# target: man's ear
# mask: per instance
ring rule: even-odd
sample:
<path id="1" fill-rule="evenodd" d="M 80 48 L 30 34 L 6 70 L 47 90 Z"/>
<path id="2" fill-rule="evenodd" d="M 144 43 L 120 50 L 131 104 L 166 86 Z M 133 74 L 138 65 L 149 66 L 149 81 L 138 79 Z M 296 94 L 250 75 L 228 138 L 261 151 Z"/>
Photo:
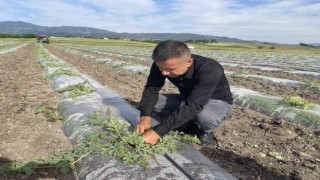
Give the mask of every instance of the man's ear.
<path id="1" fill-rule="evenodd" d="M 187 67 L 190 67 L 192 64 L 194 60 L 192 59 L 194 58 L 189 58 L 187 62 Z"/>

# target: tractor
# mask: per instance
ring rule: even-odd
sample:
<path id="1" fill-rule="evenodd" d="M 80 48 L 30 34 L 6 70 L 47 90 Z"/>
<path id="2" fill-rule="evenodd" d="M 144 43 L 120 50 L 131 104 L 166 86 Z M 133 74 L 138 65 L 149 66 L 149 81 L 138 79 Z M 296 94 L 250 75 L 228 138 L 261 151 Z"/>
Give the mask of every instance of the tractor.
<path id="1" fill-rule="evenodd" d="M 48 43 L 49 45 L 49 38 L 45 35 L 38 35 L 36 40 L 38 41 L 36 42 L 44 43 Z"/>

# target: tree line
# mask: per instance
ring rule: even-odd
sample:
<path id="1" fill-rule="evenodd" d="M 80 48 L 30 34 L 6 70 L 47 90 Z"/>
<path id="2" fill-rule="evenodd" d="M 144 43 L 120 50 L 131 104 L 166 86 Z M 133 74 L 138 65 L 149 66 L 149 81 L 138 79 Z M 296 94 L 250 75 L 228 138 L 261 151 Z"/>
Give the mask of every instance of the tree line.
<path id="1" fill-rule="evenodd" d="M 0 33 L 0 38 L 35 38 L 38 36 L 34 34 L 23 34 L 25 35 L 10 34 Z"/>

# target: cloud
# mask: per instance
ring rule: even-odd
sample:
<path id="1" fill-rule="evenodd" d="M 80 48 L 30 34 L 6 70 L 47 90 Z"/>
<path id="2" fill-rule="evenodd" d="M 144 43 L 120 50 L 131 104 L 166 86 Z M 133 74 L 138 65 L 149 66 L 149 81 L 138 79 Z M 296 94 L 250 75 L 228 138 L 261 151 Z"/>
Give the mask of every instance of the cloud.
<path id="1" fill-rule="evenodd" d="M 151 0 L 119 0 L 115 1 L 95 0 L 80 0 L 76 1 L 72 0 L 67 1 L 61 0 L 49 1 L 27 0 L 18 2 L 13 0 L 5 0 L 0 2 L 1 11 L 0 16 L 1 20 L 20 20 L 40 25 L 55 26 L 67 25 L 80 26 L 89 26 L 119 32 L 129 32 L 133 33 L 144 32 L 153 32 L 196 33 L 209 35 L 224 36 L 253 40 L 286 43 L 296 43 L 303 42 L 307 43 L 316 42 L 320 42 L 320 3 L 314 0 L 268 0 L 264 1 L 252 0 L 182 0 L 165 0 L 161 1 Z"/>

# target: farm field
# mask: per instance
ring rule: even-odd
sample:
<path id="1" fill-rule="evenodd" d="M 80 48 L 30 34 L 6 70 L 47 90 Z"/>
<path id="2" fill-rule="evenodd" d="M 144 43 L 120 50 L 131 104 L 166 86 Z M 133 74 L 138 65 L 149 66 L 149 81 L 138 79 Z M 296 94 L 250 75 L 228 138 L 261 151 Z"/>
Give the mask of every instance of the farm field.
<path id="1" fill-rule="evenodd" d="M 35 113 L 38 108 L 43 107 L 56 109 L 58 103 L 60 98 L 60 94 L 53 91 L 50 86 L 50 80 L 46 80 L 44 71 L 39 65 L 33 53 L 34 51 L 35 43 L 33 43 L 0 56 L 0 97 L 1 109 L 0 117 L 1 121 L 0 126 L 0 139 L 1 143 L 0 152 L 0 164 L 14 161 L 23 162 L 29 162 L 39 157 L 45 157 L 66 149 L 72 149 L 69 141 L 64 135 L 61 129 L 62 122 L 48 122 L 45 116 L 40 113 Z M 53 168 L 49 168 L 44 170 L 40 170 L 29 176 L 23 173 L 12 173 L 0 174 L 0 179 L 36 179 L 40 178 L 47 179 L 73 179 L 73 174 L 62 174 Z"/>
<path id="2" fill-rule="evenodd" d="M 320 122 L 318 108 L 313 111 L 311 128 L 296 124 L 289 123 L 281 116 L 271 117 L 247 108 L 247 104 L 234 104 L 234 110 L 232 118 L 224 122 L 216 133 L 217 144 L 209 146 L 196 146 L 199 151 L 239 179 L 317 179 L 320 175 Z M 20 147 L 27 147 L 47 144 L 45 152 L 39 148 L 31 152 L 33 157 L 49 155 L 60 150 L 70 148 L 70 146 L 59 129 L 61 125 L 47 122 L 39 115 L 35 115 L 34 111 L 37 107 L 37 103 L 42 102 L 56 108 L 59 100 L 59 94 L 50 89 L 50 81 L 41 79 L 44 75 L 44 70 L 37 66 L 35 54 L 34 55 L 35 43 L 31 43 L 26 46 L 0 56 L 1 82 L 1 117 L 2 121 L 1 143 L 5 144 L 12 133 L 8 133 L 8 128 L 20 128 L 25 123 L 24 131 L 14 130 L 17 140 L 12 140 L 16 145 L 30 141 L 31 145 L 25 144 Z M 62 41 L 53 41 L 50 45 L 44 44 L 44 48 L 54 55 L 72 65 L 79 71 L 90 76 L 101 84 L 110 88 L 124 98 L 131 106 L 135 107 L 139 101 L 146 81 L 147 68 L 151 63 L 150 55 L 155 44 L 148 43 L 113 41 L 106 43 L 92 42 L 94 40 L 68 43 L 67 38 Z M 290 66 L 290 70 L 284 68 L 280 71 L 265 71 L 254 69 L 246 70 L 246 74 L 260 75 L 269 77 L 313 83 L 312 87 L 304 85 L 295 88 L 272 82 L 246 78 L 239 76 L 227 76 L 231 86 L 245 88 L 277 97 L 288 96 L 299 96 L 315 104 L 320 104 L 320 93 L 317 89 L 320 77 L 312 68 L 319 67 L 320 59 L 320 54 L 313 49 L 298 49 L 296 54 L 293 48 L 280 47 L 274 52 L 259 52 L 253 50 L 253 46 L 246 46 L 250 51 L 236 49 L 210 50 L 210 45 L 200 45 L 191 51 L 195 53 L 214 58 L 221 62 L 244 63 L 248 66 L 262 58 L 260 63 L 271 62 L 276 66 Z M 0 155 L 10 160 L 29 161 L 28 151 L 21 149 L 25 154 L 11 150 L 9 145 L 4 145 Z M 48 142 L 38 143 L 37 137 L 28 136 L 24 139 L 18 139 L 26 135 L 15 132 L 28 133 L 28 129 L 36 136 L 45 137 Z M 302 69 L 292 69 L 304 67 L 315 74 L 302 75 L 289 72 Z M 244 71 L 242 67 L 235 67 L 225 66 L 225 71 L 231 71 L 235 72 Z M 167 84 L 162 93 L 177 92 L 177 90 Z M 31 119 L 37 122 L 35 126 L 30 126 Z M 130 67 L 135 67 L 140 71 L 130 71 Z M 49 175 L 58 176 L 55 172 L 50 172 Z M 46 135 L 34 133 L 36 132 L 48 133 Z M 37 126 L 42 130 L 33 130 Z M 283 49 L 283 53 L 278 49 Z M 66 175 L 71 178 L 71 174 Z"/>

